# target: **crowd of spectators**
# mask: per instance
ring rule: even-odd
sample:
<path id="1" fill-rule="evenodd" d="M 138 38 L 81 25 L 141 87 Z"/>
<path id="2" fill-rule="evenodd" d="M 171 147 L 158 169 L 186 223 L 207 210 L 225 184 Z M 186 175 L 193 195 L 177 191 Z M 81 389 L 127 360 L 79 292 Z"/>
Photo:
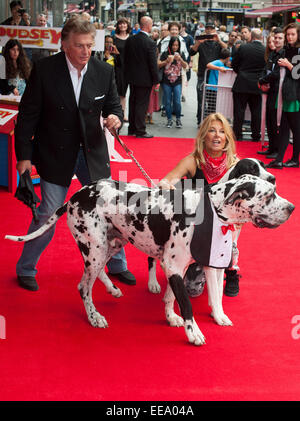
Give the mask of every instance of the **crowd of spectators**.
<path id="1" fill-rule="evenodd" d="M 28 81 L 33 63 L 44 57 L 50 56 L 50 51 L 42 48 L 29 48 L 23 47 L 22 43 L 17 39 L 10 39 L 2 48 L 0 59 L 0 93 L 5 95 L 12 93 L 15 95 L 21 95 L 24 93 L 27 81 Z M 16 0 L 10 2 L 10 6 L 11 16 L 1 23 L 1 25 L 24 26 L 37 26 L 46 27 L 49 25 L 47 21 L 47 12 L 38 14 L 35 20 L 33 21 L 27 10 L 23 8 L 23 4 L 22 1 L 14 1 Z"/>

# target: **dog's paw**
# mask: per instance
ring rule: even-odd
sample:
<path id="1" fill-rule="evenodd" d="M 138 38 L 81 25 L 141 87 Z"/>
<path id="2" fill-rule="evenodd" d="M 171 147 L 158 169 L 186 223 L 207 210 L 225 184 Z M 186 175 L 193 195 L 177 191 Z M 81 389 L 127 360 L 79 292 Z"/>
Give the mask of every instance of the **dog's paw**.
<path id="1" fill-rule="evenodd" d="M 205 343 L 205 338 L 195 321 L 194 322 L 194 318 L 192 321 L 190 320 L 185 321 L 185 331 L 189 341 L 191 343 L 198 346 L 206 344 Z"/>
<path id="2" fill-rule="evenodd" d="M 158 294 L 161 292 L 161 288 L 158 282 L 156 281 L 154 282 L 149 282 L 148 284 L 148 288 L 151 293 Z"/>
<path id="3" fill-rule="evenodd" d="M 172 312 L 172 314 L 167 314 L 167 320 L 170 326 L 175 327 L 180 327 L 184 326 L 184 319 L 183 321 L 182 317 L 178 316 L 176 313 Z"/>
<path id="4" fill-rule="evenodd" d="M 114 284 L 113 287 L 109 288 L 107 288 L 107 292 L 111 294 L 113 297 L 118 298 L 122 296 L 123 296 L 123 294 L 121 290 L 117 287 Z"/>
<path id="5" fill-rule="evenodd" d="M 95 312 L 88 316 L 88 319 L 90 323 L 93 327 L 105 328 L 108 327 L 108 324 L 104 316 L 97 312 Z"/>
<path id="6" fill-rule="evenodd" d="M 214 319 L 217 324 L 223 326 L 231 326 L 233 325 L 232 321 L 228 318 L 228 316 L 223 313 L 220 313 L 216 314 L 213 312 L 212 311 L 211 315 Z"/>

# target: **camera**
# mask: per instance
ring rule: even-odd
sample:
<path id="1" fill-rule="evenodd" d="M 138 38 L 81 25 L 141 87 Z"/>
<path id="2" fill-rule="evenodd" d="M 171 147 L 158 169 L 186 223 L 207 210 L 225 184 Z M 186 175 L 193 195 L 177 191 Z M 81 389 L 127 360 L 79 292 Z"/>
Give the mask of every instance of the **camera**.
<path id="1" fill-rule="evenodd" d="M 22 16 L 25 12 L 26 14 L 26 9 L 22 8 L 18 9 L 18 14 Z"/>
<path id="2" fill-rule="evenodd" d="M 214 34 L 204 34 L 202 35 L 197 35 L 195 38 L 195 40 L 212 40 L 214 38 Z"/>

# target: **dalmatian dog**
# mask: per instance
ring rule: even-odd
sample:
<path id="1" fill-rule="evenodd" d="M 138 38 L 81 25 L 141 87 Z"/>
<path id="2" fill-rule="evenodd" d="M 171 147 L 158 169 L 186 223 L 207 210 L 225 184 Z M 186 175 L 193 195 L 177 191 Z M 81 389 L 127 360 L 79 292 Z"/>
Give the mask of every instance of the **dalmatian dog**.
<path id="1" fill-rule="evenodd" d="M 229 169 L 224 176 L 220 179 L 218 183 L 223 183 L 246 174 L 248 174 L 256 176 L 271 183 L 275 184 L 275 176 L 268 172 L 263 162 L 254 158 L 246 158 L 238 161 L 236 165 Z M 196 297 L 202 294 L 205 284 L 205 272 L 202 266 L 200 266 L 196 263 L 193 263 L 186 272 L 184 279 L 185 284 L 188 292 L 191 297 Z M 156 276 L 156 262 L 152 257 L 148 257 L 148 287 L 149 291 L 155 294 L 159 294 L 161 292 L 161 288 Z M 233 234 L 233 266 L 238 258 L 237 240 L 240 232 L 240 230 L 236 229 Z"/>
<path id="2" fill-rule="evenodd" d="M 216 236 L 221 239 L 217 244 L 230 242 L 231 232 L 223 233 L 223 229 L 227 230 L 231 224 L 251 222 L 257 227 L 266 228 L 275 228 L 286 222 L 294 209 L 294 205 L 276 194 L 274 184 L 251 175 L 245 175 L 221 184 L 209 186 L 208 190 L 201 189 L 185 191 L 152 189 L 139 185 L 108 180 L 101 180 L 84 187 L 73 195 L 70 200 L 55 212 L 41 228 L 30 234 L 23 236 L 6 236 L 7 240 L 28 241 L 40 236 L 66 212 L 68 225 L 82 255 L 84 263 L 84 272 L 78 287 L 91 326 L 104 328 L 108 326 L 106 319 L 95 308 L 92 297 L 92 289 L 97 276 L 105 284 L 107 291 L 115 297 L 119 297 L 123 294 L 111 281 L 105 272 L 105 266 L 108 260 L 128 242 L 152 257 L 159 260 L 168 280 L 167 290 L 164 297 L 166 318 L 171 326 L 183 326 L 189 342 L 199 346 L 205 343 L 205 338 L 194 319 L 191 303 L 183 283 L 184 272 L 194 260 L 191 251 L 197 225 L 204 226 L 200 223 L 203 216 L 203 197 L 220 226 Z M 219 325 L 230 325 L 231 321 L 224 313 L 222 306 L 222 289 L 220 285 L 223 269 L 208 267 L 205 270 L 212 316 Z M 221 267 L 227 258 L 221 246 L 217 253 L 216 260 L 221 259 Z M 174 312 L 175 297 L 178 303 L 181 317 Z M 203 248 L 197 246 L 193 249 L 200 253 Z M 211 253 L 206 254 L 205 246 L 202 251 L 211 259 Z"/>

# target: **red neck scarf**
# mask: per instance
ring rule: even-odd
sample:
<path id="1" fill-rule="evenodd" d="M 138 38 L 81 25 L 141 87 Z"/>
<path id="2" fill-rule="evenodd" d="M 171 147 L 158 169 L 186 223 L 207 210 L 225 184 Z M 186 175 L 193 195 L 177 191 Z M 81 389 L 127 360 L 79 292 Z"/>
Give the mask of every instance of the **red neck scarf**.
<path id="1" fill-rule="evenodd" d="M 204 152 L 205 164 L 201 164 L 201 168 L 207 181 L 209 184 L 217 182 L 221 179 L 226 172 L 227 170 L 227 156 L 225 152 L 223 153 L 221 157 L 213 158 L 204 150 Z"/>

